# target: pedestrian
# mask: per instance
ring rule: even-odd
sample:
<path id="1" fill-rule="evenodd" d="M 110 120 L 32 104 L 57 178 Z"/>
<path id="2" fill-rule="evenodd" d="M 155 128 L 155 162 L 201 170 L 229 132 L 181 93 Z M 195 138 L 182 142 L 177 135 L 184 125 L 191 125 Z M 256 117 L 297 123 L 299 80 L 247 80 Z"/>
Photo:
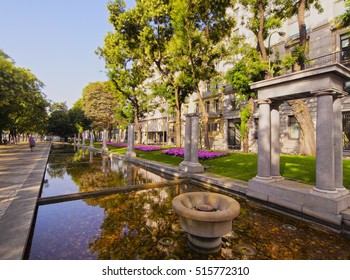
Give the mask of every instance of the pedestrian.
<path id="1" fill-rule="evenodd" d="M 31 136 L 29 139 L 29 143 L 31 151 L 33 151 L 35 146 L 35 141 L 34 137 Z"/>

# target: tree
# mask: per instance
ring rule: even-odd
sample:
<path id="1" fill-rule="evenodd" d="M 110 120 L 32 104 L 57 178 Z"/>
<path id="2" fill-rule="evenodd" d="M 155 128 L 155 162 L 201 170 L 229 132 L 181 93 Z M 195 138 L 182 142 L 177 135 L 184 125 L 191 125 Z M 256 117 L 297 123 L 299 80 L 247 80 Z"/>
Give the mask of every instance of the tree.
<path id="1" fill-rule="evenodd" d="M 345 2 L 345 6 L 346 8 L 345 12 L 338 17 L 337 16 L 338 25 L 337 23 L 337 28 L 344 28 L 350 25 L 350 0 L 339 0 L 339 2 L 341 1 Z"/>
<path id="2" fill-rule="evenodd" d="M 123 0 L 111 2 L 107 5 L 110 15 L 109 21 L 113 24 L 114 30 L 106 35 L 104 41 L 104 46 L 99 48 L 97 52 L 105 61 L 106 68 L 108 69 L 108 75 L 113 84 L 113 89 L 126 103 L 126 109 L 121 112 L 129 118 L 129 122 L 134 120 L 139 141 L 142 142 L 141 126 L 139 121 L 149 109 L 151 99 L 147 93 L 149 90 L 146 84 L 146 79 L 150 77 L 152 73 L 152 69 L 145 59 L 144 50 L 140 48 L 140 37 L 141 27 L 140 18 L 136 13 L 136 9 L 125 10 L 125 4 Z M 132 111 L 132 115 L 127 115 Z"/>
<path id="3" fill-rule="evenodd" d="M 90 83 L 83 89 L 82 104 L 82 108 L 86 117 L 92 122 L 90 126 L 94 129 L 101 130 L 108 129 L 110 132 L 115 125 L 117 121 L 115 118 L 115 113 L 118 103 L 113 91 L 111 82 L 107 81 L 108 82 L 94 82 Z"/>
<path id="4" fill-rule="evenodd" d="M 253 47 L 246 43 L 243 43 L 239 48 L 236 46 L 234 51 L 240 54 L 240 59 L 233 62 L 234 66 L 226 73 L 226 80 L 232 87 L 236 94 L 236 101 L 247 101 L 245 106 L 241 108 L 240 116 L 241 120 L 239 127 L 241 133 L 242 149 L 243 152 L 249 152 L 249 134 L 254 111 L 254 102 L 255 92 L 250 89 L 250 84 L 264 79 L 265 75 L 266 64 L 261 58 L 260 53 Z"/>
<path id="5" fill-rule="evenodd" d="M 230 0 L 215 1 L 197 0 L 199 1 L 183 0 L 170 0 L 171 12 L 170 11 L 171 22 L 174 32 L 171 42 L 173 53 L 182 64 L 190 73 L 202 112 L 202 134 L 204 137 L 204 147 L 210 149 L 208 129 L 208 113 L 201 93 L 200 86 L 202 82 L 209 82 L 219 74 L 216 68 L 216 63 L 222 60 L 226 55 L 227 48 L 224 40 L 230 36 L 232 28 L 235 24 L 234 18 L 227 13 L 232 4 Z"/>
<path id="6" fill-rule="evenodd" d="M 242 24 L 256 37 L 256 46 L 252 45 L 246 42 L 246 38 L 237 36 L 232 38 L 230 45 L 230 53 L 235 59 L 229 62 L 234 66 L 226 73 L 225 79 L 232 87 L 236 93 L 236 101 L 245 101 L 245 106 L 242 107 L 240 115 L 241 121 L 239 128 L 241 133 L 242 149 L 245 153 L 249 151 L 249 134 L 254 111 L 254 102 L 255 94 L 250 88 L 250 84 L 264 79 L 270 77 L 271 72 L 268 68 L 268 54 L 270 51 L 265 46 L 264 42 L 268 38 L 270 31 L 281 26 L 281 19 L 273 12 L 274 2 L 263 0 L 239 0 L 238 2 L 246 11 L 242 19 Z"/>
<path id="7" fill-rule="evenodd" d="M 313 6 L 319 13 L 324 12 L 319 0 L 289 0 L 287 1 L 279 1 L 280 4 L 278 14 L 282 17 L 290 18 L 294 16 L 297 16 L 299 31 L 299 44 L 293 51 L 298 66 L 297 69 L 301 70 L 305 68 L 307 44 L 307 30 L 305 22 L 305 11 L 310 10 Z M 301 130 L 300 145 L 300 153 L 306 155 L 315 155 L 316 151 L 315 130 L 312 118 L 306 103 L 301 99 L 288 101 L 288 102 L 294 115 L 300 126 Z"/>
<path id="8" fill-rule="evenodd" d="M 56 135 L 65 138 L 66 141 L 68 137 L 70 137 L 75 133 L 77 133 L 77 129 L 74 122 L 73 121 L 70 117 L 68 112 L 68 108 L 65 102 L 61 102 L 63 103 L 52 103 L 49 110 L 50 112 L 47 124 L 47 133 L 51 135 Z"/>
<path id="9" fill-rule="evenodd" d="M 182 60 L 182 56 L 178 52 L 172 41 L 174 33 L 171 18 L 172 1 L 164 0 L 155 1 L 153 0 L 141 0 L 136 3 L 136 9 L 135 14 L 140 20 L 140 41 L 139 48 L 144 51 L 146 60 L 145 62 L 159 74 L 160 78 L 153 82 L 152 89 L 153 94 L 166 99 L 170 107 L 168 113 L 175 112 L 175 116 L 176 146 L 181 146 L 181 106 L 187 96 L 194 91 L 194 86 L 191 74 L 188 70 L 188 66 L 186 61 Z"/>
<path id="10" fill-rule="evenodd" d="M 279 17 L 284 18 L 290 18 L 296 15 L 298 24 L 299 32 L 299 42 L 298 46 L 293 51 L 297 59 L 298 68 L 301 70 L 305 68 L 306 57 L 305 53 L 307 49 L 307 29 L 305 21 L 305 12 L 311 9 L 311 8 L 315 8 L 319 13 L 323 12 L 323 9 L 321 5 L 319 0 L 280 0 L 276 1 L 277 7 L 275 11 Z"/>
<path id="11" fill-rule="evenodd" d="M 84 113 L 83 106 L 82 102 L 83 102 L 82 98 L 80 98 L 74 103 L 72 108 L 68 110 L 68 113 L 69 117 L 75 125 L 75 128 L 76 126 L 78 132 L 83 132 L 83 131 L 91 129 L 91 120 L 90 120 L 86 117 Z"/>
<path id="12" fill-rule="evenodd" d="M 12 59 L 2 51 L 0 53 L 0 131 L 6 129 L 10 131 L 10 135 L 15 138 L 18 133 L 27 133 L 41 132 L 43 131 L 45 122 L 47 115 L 46 109 L 49 104 L 45 96 L 42 91 L 44 84 L 29 70 L 24 68 L 16 67 Z M 0 141 L 2 142 L 2 134 L 1 132 Z"/>

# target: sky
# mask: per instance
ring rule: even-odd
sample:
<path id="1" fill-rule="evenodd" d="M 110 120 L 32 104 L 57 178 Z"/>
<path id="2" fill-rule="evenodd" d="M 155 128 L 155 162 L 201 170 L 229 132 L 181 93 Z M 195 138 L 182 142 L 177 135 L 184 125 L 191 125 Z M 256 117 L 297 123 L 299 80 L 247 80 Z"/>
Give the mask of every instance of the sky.
<path id="1" fill-rule="evenodd" d="M 58 1 L 52 0 L 0 0 L 0 48 L 15 61 L 15 66 L 27 68 L 41 81 L 45 84 L 43 91 L 49 100 L 56 102 L 67 102 L 69 109 L 81 97 L 83 88 L 91 82 L 107 80 L 104 62 L 95 52 L 97 48 L 103 46 L 103 40 L 108 31 L 114 30 L 108 21 L 109 14 L 106 5 L 110 0 L 62 0 Z M 126 0 L 127 7 L 132 7 L 135 0 Z"/>

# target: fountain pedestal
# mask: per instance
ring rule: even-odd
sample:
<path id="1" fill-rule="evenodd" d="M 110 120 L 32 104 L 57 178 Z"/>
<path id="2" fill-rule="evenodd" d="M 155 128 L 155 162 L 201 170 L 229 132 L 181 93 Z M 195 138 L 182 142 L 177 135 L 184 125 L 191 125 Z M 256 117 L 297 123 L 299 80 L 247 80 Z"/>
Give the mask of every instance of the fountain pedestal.
<path id="1" fill-rule="evenodd" d="M 179 215 L 182 229 L 188 233 L 189 246 L 196 252 L 209 254 L 210 253 L 217 252 L 221 247 L 221 237 L 232 231 L 232 220 L 239 215 L 240 210 L 240 206 L 238 202 L 232 198 L 221 194 L 205 192 L 188 192 L 180 195 L 174 198 L 172 203 L 174 211 Z"/>

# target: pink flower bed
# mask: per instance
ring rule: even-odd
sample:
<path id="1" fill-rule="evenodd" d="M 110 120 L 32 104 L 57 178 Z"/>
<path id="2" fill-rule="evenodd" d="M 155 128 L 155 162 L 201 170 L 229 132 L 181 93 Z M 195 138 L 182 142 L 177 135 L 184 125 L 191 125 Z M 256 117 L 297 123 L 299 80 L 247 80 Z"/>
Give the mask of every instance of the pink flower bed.
<path id="1" fill-rule="evenodd" d="M 145 152 L 152 151 L 157 151 L 162 149 L 163 148 L 159 146 L 143 145 L 138 145 L 133 147 L 135 148 L 133 149 L 143 151 Z"/>
<path id="2" fill-rule="evenodd" d="M 220 152 L 215 152 L 202 150 L 198 150 L 198 157 L 200 160 L 204 160 L 216 158 L 226 156 L 227 154 L 228 153 Z M 175 156 L 184 157 L 184 149 L 182 148 L 171 148 L 173 149 L 169 149 L 162 152 L 163 154 Z"/>
<path id="3" fill-rule="evenodd" d="M 125 143 L 120 143 L 108 142 L 105 144 L 119 148 L 127 147 L 127 144 Z"/>

